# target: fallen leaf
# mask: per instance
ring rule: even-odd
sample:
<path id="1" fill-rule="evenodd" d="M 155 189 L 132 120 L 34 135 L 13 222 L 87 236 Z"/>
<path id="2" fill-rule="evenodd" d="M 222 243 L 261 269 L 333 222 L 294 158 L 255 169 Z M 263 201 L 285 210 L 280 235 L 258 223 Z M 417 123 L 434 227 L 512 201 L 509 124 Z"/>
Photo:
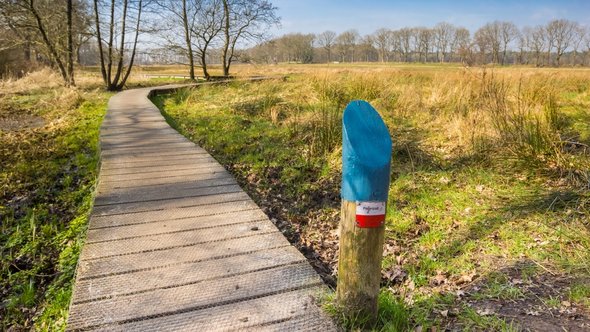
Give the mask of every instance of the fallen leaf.
<path id="1" fill-rule="evenodd" d="M 435 286 L 437 286 L 446 283 L 447 279 L 447 277 L 443 274 L 440 271 L 439 273 L 431 279 L 431 284 Z"/>

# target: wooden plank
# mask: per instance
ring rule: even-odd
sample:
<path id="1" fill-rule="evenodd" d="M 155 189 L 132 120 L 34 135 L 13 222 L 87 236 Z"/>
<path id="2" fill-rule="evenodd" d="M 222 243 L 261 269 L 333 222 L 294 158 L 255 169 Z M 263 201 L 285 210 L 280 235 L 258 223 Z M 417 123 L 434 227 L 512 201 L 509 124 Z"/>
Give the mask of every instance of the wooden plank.
<path id="1" fill-rule="evenodd" d="M 109 241 L 120 239 L 166 233 L 174 233 L 182 231 L 210 228 L 267 219 L 266 215 L 258 209 L 253 208 L 249 210 L 239 210 L 235 212 L 197 217 L 178 219 L 173 219 L 167 218 L 164 220 L 151 223 L 147 228 L 145 223 L 119 226 L 116 230 L 103 228 L 95 229 L 89 229 L 87 232 L 87 239 L 86 243 Z"/>
<path id="2" fill-rule="evenodd" d="M 197 244 L 255 235 L 261 233 L 279 232 L 271 222 L 263 220 L 250 221 L 252 222 L 225 225 L 213 228 L 190 230 L 174 233 L 157 234 L 104 242 L 90 242 L 85 245 L 85 249 L 80 256 L 80 260 L 91 259 L 95 259 L 103 257 L 122 255 L 167 249 L 168 248 L 193 246 Z M 102 231 L 117 231 L 115 228 Z"/>
<path id="3" fill-rule="evenodd" d="M 137 294 L 157 289 L 163 289 L 202 282 L 214 279 L 254 272 L 274 267 L 306 262 L 295 248 L 288 246 L 228 257 L 220 259 L 186 263 L 175 268 L 168 268 L 154 269 L 90 279 L 79 281 L 76 295 L 73 300 L 75 304 L 133 294 Z M 142 282 L 129 283 L 130 280 L 141 280 Z"/>
<path id="4" fill-rule="evenodd" d="M 157 186 L 152 186 L 132 187 L 113 189 L 112 187 L 108 189 L 99 186 L 98 191 L 99 195 L 95 201 L 95 206 L 105 205 L 119 203 L 127 203 L 168 199 L 197 195 L 204 188 L 232 185 L 236 185 L 235 179 L 229 177 L 220 177 L 222 178 L 208 179 L 200 181 L 182 182 L 175 182 L 171 184 L 161 184 Z"/>
<path id="5" fill-rule="evenodd" d="M 257 208 L 256 204 L 249 199 L 245 199 L 240 200 L 220 202 L 211 204 L 197 205 L 193 205 L 185 207 L 171 208 L 164 210 L 147 211 L 128 214 L 124 214 L 101 216 L 95 214 L 91 216 L 90 229 L 113 227 L 118 227 L 123 225 L 148 224 L 159 221 L 183 219 L 183 218 L 204 217 L 220 215 L 237 211 L 249 210 Z"/>
<path id="6" fill-rule="evenodd" d="M 334 325 L 316 309 L 313 298 L 322 292 L 322 287 L 312 287 L 244 301 L 208 308 L 149 319 L 114 325 L 108 325 L 91 331 L 107 331 L 120 332 L 135 331 L 139 332 L 162 331 L 188 332 L 199 331 L 218 331 L 245 330 L 250 329 L 254 331 L 264 330 L 281 331 L 330 331 L 335 330 Z M 283 322 L 281 326 L 277 326 L 276 321 Z M 293 328 L 286 326 L 291 321 Z"/>
<path id="7" fill-rule="evenodd" d="M 198 310 L 281 293 L 321 285 L 321 280 L 308 263 L 292 265 L 225 278 L 217 279 L 202 283 L 193 284 L 166 289 L 159 289 L 135 295 L 116 297 L 103 300 L 77 304 L 72 304 L 70 311 L 74 314 L 69 322 L 69 328 L 78 329 L 122 322 L 126 322 L 168 315 L 180 312 Z M 133 280 L 132 282 L 141 282 L 141 280 Z"/>
<path id="8" fill-rule="evenodd" d="M 248 195 L 239 188 L 236 184 L 231 186 L 227 186 L 200 188 L 201 193 L 187 196 L 181 196 L 173 198 L 154 201 L 146 201 L 97 206 L 93 210 L 96 215 L 103 216 L 162 210 L 202 205 L 206 205 L 213 204 L 225 201 L 238 201 L 248 199 Z M 168 218 L 176 218 L 180 216 L 170 214 Z"/>
<path id="9" fill-rule="evenodd" d="M 221 172 L 225 172 L 225 170 L 220 164 L 211 164 L 204 167 L 191 169 L 174 170 L 166 172 L 161 172 L 151 169 L 146 171 L 134 170 L 134 172 L 127 174 L 111 174 L 109 170 L 105 170 L 103 175 L 101 175 L 101 181 L 108 182 L 119 181 L 140 180 L 146 178 L 158 178 L 173 177 L 194 175 L 208 173 Z M 111 170 L 115 173 L 119 171 Z"/>
<path id="10" fill-rule="evenodd" d="M 138 253 L 119 256 L 112 256 L 79 262 L 78 272 L 80 280 L 102 277 L 110 275 L 130 273 L 135 271 L 146 270 L 152 270 L 162 268 L 174 268 L 183 264 L 197 261 L 218 259 L 235 255 L 240 255 L 266 249 L 282 247 L 289 245 L 288 241 L 278 232 L 264 234 L 262 233 L 257 233 L 252 236 L 248 237 L 228 239 L 229 240 L 208 243 L 202 246 L 192 245 L 194 246 L 177 247 L 156 251 Z"/>

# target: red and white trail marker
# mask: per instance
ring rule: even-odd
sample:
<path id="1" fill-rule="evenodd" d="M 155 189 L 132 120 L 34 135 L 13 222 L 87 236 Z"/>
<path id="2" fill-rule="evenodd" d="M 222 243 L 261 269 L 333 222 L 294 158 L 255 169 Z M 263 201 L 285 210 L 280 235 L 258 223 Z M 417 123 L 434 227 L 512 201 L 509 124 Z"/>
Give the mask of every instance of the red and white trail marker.
<path id="1" fill-rule="evenodd" d="M 386 202 L 356 202 L 356 222 L 358 227 L 363 228 L 375 228 L 380 227 L 384 224 L 386 211 Z"/>

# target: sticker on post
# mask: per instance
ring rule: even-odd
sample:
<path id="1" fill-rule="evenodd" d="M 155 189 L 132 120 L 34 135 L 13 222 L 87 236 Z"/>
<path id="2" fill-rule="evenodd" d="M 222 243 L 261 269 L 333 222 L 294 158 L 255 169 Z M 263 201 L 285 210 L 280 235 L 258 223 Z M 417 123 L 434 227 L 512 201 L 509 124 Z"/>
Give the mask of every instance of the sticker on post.
<path id="1" fill-rule="evenodd" d="M 384 223 L 385 220 L 386 204 L 385 202 L 356 202 L 356 223 L 358 227 L 363 228 L 374 228 L 381 227 Z"/>

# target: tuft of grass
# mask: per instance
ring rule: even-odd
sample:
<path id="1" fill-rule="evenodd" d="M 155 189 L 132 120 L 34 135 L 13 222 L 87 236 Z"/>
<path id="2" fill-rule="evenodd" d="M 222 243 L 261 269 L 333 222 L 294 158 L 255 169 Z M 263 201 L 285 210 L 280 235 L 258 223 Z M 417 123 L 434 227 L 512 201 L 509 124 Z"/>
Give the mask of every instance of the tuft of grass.
<path id="1" fill-rule="evenodd" d="M 493 272 L 488 275 L 488 279 L 483 289 L 477 293 L 474 294 L 473 298 L 477 300 L 486 299 L 513 300 L 524 298 L 525 296 L 524 292 L 519 288 L 513 285 L 509 281 L 509 277 L 503 273 L 497 272 Z"/>
<path id="2" fill-rule="evenodd" d="M 360 315 L 352 316 L 343 314 L 342 310 L 339 306 L 335 297 L 335 293 L 330 293 L 323 297 L 320 302 L 327 313 L 338 322 L 340 326 L 346 330 L 352 331 L 361 330 L 380 331 L 401 332 L 411 330 L 410 310 L 403 301 L 386 290 L 382 290 L 378 297 L 378 314 L 375 320 Z"/>
<path id="3" fill-rule="evenodd" d="M 574 302 L 579 303 L 587 307 L 590 307 L 590 284 L 586 283 L 576 283 L 571 286 L 569 293 L 569 299 Z"/>
<path id="4" fill-rule="evenodd" d="M 474 309 L 469 307 L 465 307 L 460 316 L 461 321 L 464 325 L 465 330 L 478 330 L 491 331 L 514 332 L 521 331 L 521 328 L 513 323 L 509 322 L 499 318 L 494 315 L 483 315 L 479 313 Z"/>

